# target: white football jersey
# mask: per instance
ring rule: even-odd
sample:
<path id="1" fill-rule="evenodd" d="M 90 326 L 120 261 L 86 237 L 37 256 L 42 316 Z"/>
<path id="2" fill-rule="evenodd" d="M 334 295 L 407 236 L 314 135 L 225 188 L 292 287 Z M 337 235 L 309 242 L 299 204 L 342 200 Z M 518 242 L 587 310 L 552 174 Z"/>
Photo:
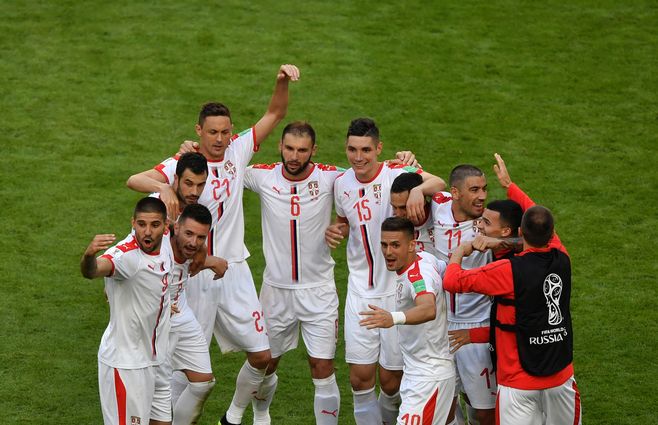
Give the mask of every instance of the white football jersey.
<path id="1" fill-rule="evenodd" d="M 462 242 L 471 241 L 477 236 L 478 232 L 475 220 L 460 222 L 455 221 L 452 211 L 452 198 L 450 192 L 439 192 L 432 197 L 432 217 L 433 221 L 435 246 L 438 259 L 448 262 L 451 255 Z M 449 322 L 466 323 L 475 323 L 489 320 L 491 304 L 491 298 L 485 295 L 474 293 L 448 293 L 448 318 Z M 464 257 L 462 264 L 462 269 L 472 269 L 484 266 L 492 261 L 492 255 L 490 250 L 484 253 L 475 250 L 470 256 Z"/>
<path id="2" fill-rule="evenodd" d="M 192 259 L 180 262 L 174 257 L 169 287 L 170 303 L 176 305 L 179 312 L 171 315 L 171 328 L 196 320 L 193 312 L 187 303 L 185 287 L 186 288 L 189 276 L 189 267 L 192 262 Z"/>
<path id="3" fill-rule="evenodd" d="M 357 179 L 353 169 L 348 170 L 336 180 L 334 187 L 335 206 L 337 215 L 346 218 L 349 224 L 349 235 L 347 245 L 347 259 L 349 272 L 348 281 L 348 290 L 353 292 L 364 298 L 372 298 L 393 295 L 395 291 L 395 273 L 387 270 L 384 258 L 381 252 L 380 242 L 381 224 L 383 220 L 393 215 L 390 203 L 390 188 L 393 181 L 398 175 L 407 172 L 422 172 L 419 169 L 386 163 L 382 163 L 375 177 L 370 182 L 362 182 Z"/>
<path id="4" fill-rule="evenodd" d="M 404 374 L 417 380 L 428 381 L 446 379 L 454 376 L 453 358 L 449 350 L 447 318 L 444 292 L 442 286 L 442 277 L 446 268 L 446 263 L 425 252 L 417 254 L 417 260 L 406 269 L 397 275 L 396 306 L 396 311 L 406 311 L 414 307 L 416 297 L 423 294 L 434 294 L 436 305 L 436 319 L 421 324 L 413 325 L 401 325 L 397 327 L 404 364 Z"/>
<path id="5" fill-rule="evenodd" d="M 243 181 L 246 168 L 257 149 L 255 143 L 253 127 L 233 136 L 230 145 L 226 150 L 222 161 L 216 161 L 208 160 L 208 177 L 206 185 L 198 201 L 209 209 L 213 217 L 213 225 L 209 233 L 208 254 L 226 259 L 229 263 L 244 261 L 250 255 L 244 243 L 244 222 L 242 198 L 243 194 Z M 178 157 L 177 155 L 164 161 L 154 168 L 165 176 L 169 184 L 173 184 Z"/>
<path id="6" fill-rule="evenodd" d="M 105 252 L 102 257 L 111 261 L 113 266 L 111 275 L 105 278 L 105 290 L 110 308 L 110 321 L 102 337 L 98 355 L 99 361 L 111 367 L 126 369 L 135 369 L 161 364 L 167 354 L 168 337 L 170 326 L 170 305 L 168 293 L 168 286 L 173 257 L 168 232 L 163 238 L 159 253 L 150 255 L 141 250 L 134 235 L 130 235 Z"/>
<path id="7" fill-rule="evenodd" d="M 438 257 L 437 251 L 434 245 L 435 244 L 434 235 L 434 224 L 431 218 L 431 208 L 426 208 L 426 218 L 424 223 L 418 226 L 415 226 L 414 238 L 416 239 L 416 251 L 420 253 L 424 251 L 429 253 L 436 257 Z"/>
<path id="8" fill-rule="evenodd" d="M 263 251 L 266 262 L 263 282 L 279 288 L 308 288 L 328 284 L 334 285 L 333 269 L 335 264 L 324 238 L 324 232 L 330 224 L 333 199 L 333 191 L 334 181 L 344 170 L 321 164 L 311 164 L 312 170 L 309 176 L 303 180 L 297 181 L 288 180 L 283 174 L 283 163 L 266 165 L 257 164 L 247 168 L 244 181 L 245 187 L 257 193 L 260 197 L 263 240 Z"/>

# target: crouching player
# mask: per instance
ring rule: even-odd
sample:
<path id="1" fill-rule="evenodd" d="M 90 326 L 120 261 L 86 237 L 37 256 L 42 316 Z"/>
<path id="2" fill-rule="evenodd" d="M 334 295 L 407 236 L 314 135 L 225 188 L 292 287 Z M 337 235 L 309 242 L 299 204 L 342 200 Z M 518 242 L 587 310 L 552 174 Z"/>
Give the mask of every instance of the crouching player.
<path id="1" fill-rule="evenodd" d="M 447 328 L 447 316 L 441 277 L 446 267 L 444 262 L 427 253 L 416 253 L 416 242 L 414 238 L 414 225 L 407 218 L 391 217 L 383 221 L 381 228 L 381 247 L 388 270 L 397 272 L 396 306 L 398 311 L 389 312 L 374 305 L 368 305 L 372 310 L 359 313 L 364 317 L 359 324 L 368 328 L 389 328 L 395 325 L 415 325 L 397 327 L 404 365 L 404 372 L 400 388 L 401 402 L 397 423 L 405 425 L 422 424 L 444 425 L 452 404 L 455 382 L 455 371 L 452 356 L 449 352 Z"/>

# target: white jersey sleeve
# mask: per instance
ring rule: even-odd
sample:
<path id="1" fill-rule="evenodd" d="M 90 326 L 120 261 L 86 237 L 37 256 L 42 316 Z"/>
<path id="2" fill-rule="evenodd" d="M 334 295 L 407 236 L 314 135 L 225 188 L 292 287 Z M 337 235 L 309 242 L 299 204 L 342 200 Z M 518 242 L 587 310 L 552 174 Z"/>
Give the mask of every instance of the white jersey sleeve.
<path id="1" fill-rule="evenodd" d="M 445 269 L 445 263 L 426 253 L 419 253 L 415 262 L 397 276 L 396 307 L 398 311 L 406 311 L 414 307 L 416 298 L 421 295 L 430 294 L 434 295 L 436 306 L 436 318 L 423 324 L 398 326 L 399 340 L 403 357 L 405 375 L 413 377 L 417 380 L 426 381 L 445 379 L 454 376 L 454 369 L 448 341 L 446 308 L 444 300 L 444 292 L 442 288 L 441 269 Z"/>
<path id="2" fill-rule="evenodd" d="M 245 186 L 251 188 L 260 195 L 263 242 L 263 251 L 266 261 L 263 282 L 269 285 L 282 288 L 297 289 L 328 285 L 334 285 L 333 267 L 334 263 L 324 239 L 324 231 L 330 225 L 334 181 L 342 171 L 336 167 L 320 164 L 313 164 L 309 176 L 302 180 L 288 180 L 283 174 L 283 164 L 257 164 L 247 168 Z"/>
<path id="3" fill-rule="evenodd" d="M 464 242 L 471 241 L 478 235 L 478 230 L 474 220 L 459 222 L 455 221 L 452 211 L 452 198 L 449 192 L 441 192 L 434 195 L 432 202 L 432 214 L 436 252 L 439 259 L 448 262 L 452 253 Z M 476 323 L 488 321 L 491 307 L 491 298 L 482 294 L 472 293 L 448 293 L 448 318 L 449 322 L 466 323 Z M 464 258 L 461 266 L 465 269 L 471 269 L 483 266 L 492 261 L 492 255 L 490 251 L 484 252 L 475 251 L 469 256 Z"/>
<path id="4" fill-rule="evenodd" d="M 385 218 L 392 216 L 392 208 L 390 204 L 390 188 L 393 181 L 398 175 L 407 172 L 421 172 L 415 168 L 382 163 L 375 177 L 370 182 L 362 182 L 357 179 L 353 170 L 349 169 L 340 177 L 336 181 L 334 191 L 335 195 L 336 213 L 341 216 L 346 218 L 349 224 L 350 231 L 347 243 L 347 259 L 349 271 L 348 282 L 348 290 L 353 292 L 364 298 L 371 298 L 391 295 L 395 294 L 395 273 L 387 270 L 380 246 L 381 224 Z"/>
<path id="5" fill-rule="evenodd" d="M 166 159 L 159 164 L 153 168 L 160 173 L 164 177 L 166 181 L 169 185 L 173 185 L 174 179 L 175 177 L 177 164 L 180 157 L 180 155 L 176 155 Z"/>

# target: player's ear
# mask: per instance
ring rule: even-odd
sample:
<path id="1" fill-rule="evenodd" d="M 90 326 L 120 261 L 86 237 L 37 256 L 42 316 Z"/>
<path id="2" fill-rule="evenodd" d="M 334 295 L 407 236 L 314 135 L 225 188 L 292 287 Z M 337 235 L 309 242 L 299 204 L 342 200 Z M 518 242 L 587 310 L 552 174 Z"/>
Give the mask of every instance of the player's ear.
<path id="1" fill-rule="evenodd" d="M 376 151 L 377 155 L 380 155 L 382 151 L 383 147 L 383 142 L 379 141 L 377 141 L 376 147 Z"/>
<path id="2" fill-rule="evenodd" d="M 450 192 L 452 196 L 453 199 L 459 199 L 459 191 L 455 186 L 451 186 L 450 188 Z"/>
<path id="3" fill-rule="evenodd" d="M 408 252 L 411 253 L 415 252 L 416 250 L 416 240 L 412 238 L 409 242 L 408 247 Z"/>
<path id="4" fill-rule="evenodd" d="M 195 126 L 195 131 L 198 136 L 201 137 L 202 132 L 202 128 L 201 125 L 197 124 Z"/>
<path id="5" fill-rule="evenodd" d="M 509 227 L 503 227 L 502 231 L 501 232 L 501 236 L 505 238 L 509 237 L 511 235 L 512 229 Z"/>
<path id="6" fill-rule="evenodd" d="M 315 155 L 317 151 L 317 144 L 314 143 L 311 149 L 311 155 Z"/>
<path id="7" fill-rule="evenodd" d="M 282 152 L 283 148 L 283 141 L 282 138 L 279 142 L 278 147 L 279 152 Z"/>

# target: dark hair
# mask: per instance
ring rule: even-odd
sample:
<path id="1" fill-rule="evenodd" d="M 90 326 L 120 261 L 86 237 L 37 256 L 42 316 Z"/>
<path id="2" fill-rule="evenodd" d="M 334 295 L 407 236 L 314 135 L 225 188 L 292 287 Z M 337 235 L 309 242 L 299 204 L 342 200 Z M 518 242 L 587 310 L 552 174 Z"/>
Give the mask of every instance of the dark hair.
<path id="1" fill-rule="evenodd" d="M 401 193 L 409 191 L 415 187 L 420 186 L 423 182 L 422 176 L 417 173 L 404 173 L 396 177 L 393 182 L 391 186 L 390 193 Z"/>
<path id="2" fill-rule="evenodd" d="M 212 223 L 212 217 L 207 207 L 200 204 L 188 204 L 183 210 L 179 217 L 179 221 L 181 223 L 189 218 L 201 224 L 210 226 Z"/>
<path id="3" fill-rule="evenodd" d="M 373 119 L 368 118 L 358 118 L 351 121 L 350 125 L 347 132 L 347 139 L 350 136 L 368 137 L 372 138 L 375 142 L 379 142 L 379 131 Z"/>
<path id="4" fill-rule="evenodd" d="M 554 220 L 552 214 L 549 209 L 539 205 L 535 205 L 527 210 L 524 214 L 521 223 L 521 230 L 523 235 L 523 239 L 531 246 L 536 248 L 546 246 L 553 235 L 554 231 Z"/>
<path id="5" fill-rule="evenodd" d="M 474 176 L 479 177 L 485 175 L 479 168 L 472 165 L 466 164 L 462 164 L 453 168 L 450 174 L 449 181 L 449 186 L 454 187 L 465 180 L 466 178 Z"/>
<path id="6" fill-rule="evenodd" d="M 496 200 L 488 203 L 486 208 L 492 211 L 497 211 L 500 215 L 500 219 L 502 224 L 510 228 L 512 232 L 511 236 L 518 236 L 518 229 L 520 226 L 523 215 L 523 211 L 521 207 L 517 202 L 508 199 L 506 200 Z"/>
<path id="7" fill-rule="evenodd" d="M 203 105 L 201 110 L 199 114 L 198 123 L 202 127 L 206 118 L 210 116 L 226 116 L 231 120 L 230 112 L 228 107 L 223 104 L 216 102 L 210 102 Z"/>
<path id="8" fill-rule="evenodd" d="M 312 126 L 308 122 L 304 121 L 293 121 L 285 126 L 282 133 L 281 139 L 282 141 L 286 134 L 289 134 L 300 137 L 309 136 L 314 146 L 316 139 L 316 135 L 314 130 Z"/>
<path id="9" fill-rule="evenodd" d="M 176 175 L 181 178 L 185 170 L 190 170 L 193 174 L 197 175 L 206 174 L 208 171 L 206 158 L 201 154 L 197 152 L 189 152 L 181 155 L 177 162 L 176 171 Z"/>
<path id="10" fill-rule="evenodd" d="M 407 235 L 412 241 L 414 238 L 414 234 L 415 228 L 412 222 L 408 218 L 394 217 L 390 217 L 385 219 L 382 223 L 381 227 L 381 231 L 400 231 Z"/>
<path id="11" fill-rule="evenodd" d="M 166 206 L 159 198 L 151 197 L 146 197 L 139 200 L 136 205 L 134 211 L 133 218 L 136 218 L 138 213 L 160 213 L 165 221 L 166 220 L 167 214 Z"/>

